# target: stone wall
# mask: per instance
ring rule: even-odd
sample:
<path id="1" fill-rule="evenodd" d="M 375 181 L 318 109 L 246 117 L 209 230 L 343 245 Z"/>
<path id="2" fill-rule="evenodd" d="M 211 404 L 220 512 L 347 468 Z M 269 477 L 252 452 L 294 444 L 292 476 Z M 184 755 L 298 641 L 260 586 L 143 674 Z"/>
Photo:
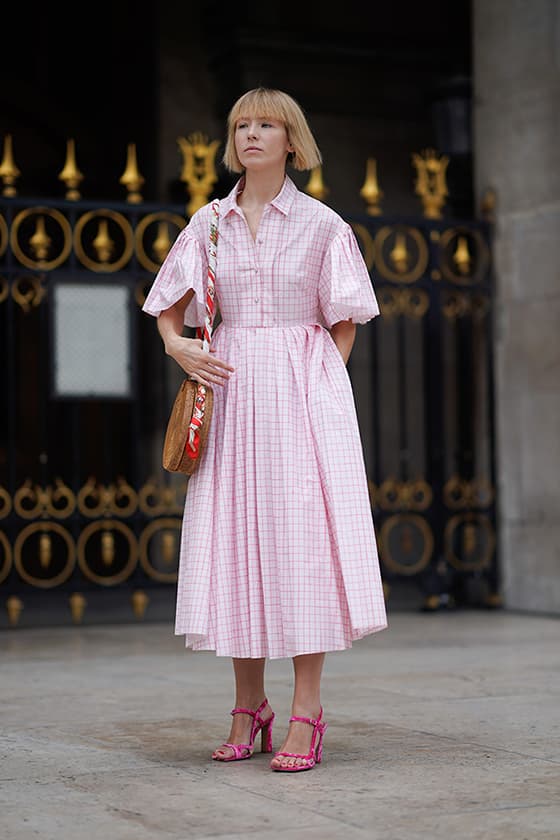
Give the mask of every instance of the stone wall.
<path id="1" fill-rule="evenodd" d="M 497 196 L 495 261 L 496 273 L 495 334 L 498 481 L 499 503 L 499 538 L 505 605 L 510 608 L 560 613 L 560 139 L 560 4 L 555 0 L 515 0 L 475 0 L 473 41 L 474 59 L 474 143 L 476 188 L 479 198 L 487 187 L 495 188 Z"/>

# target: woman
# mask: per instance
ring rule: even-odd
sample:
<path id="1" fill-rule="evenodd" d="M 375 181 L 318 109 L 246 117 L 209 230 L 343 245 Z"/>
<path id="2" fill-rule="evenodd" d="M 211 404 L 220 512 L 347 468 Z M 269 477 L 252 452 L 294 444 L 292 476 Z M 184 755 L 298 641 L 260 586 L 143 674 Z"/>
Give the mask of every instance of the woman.
<path id="1" fill-rule="evenodd" d="M 366 323 L 379 313 L 368 272 L 350 226 L 329 207 L 298 190 L 285 171 L 288 163 L 298 170 L 310 170 L 322 160 L 300 105 L 284 92 L 260 87 L 243 95 L 230 110 L 224 164 L 242 177 L 220 205 L 216 293 L 222 321 L 213 333 L 211 352 L 203 352 L 200 339 L 182 337 L 183 327 L 204 325 L 210 203 L 198 210 L 177 238 L 155 280 L 143 308 L 157 319 L 165 350 L 190 377 L 214 389 L 213 417 L 205 451 L 187 487 L 177 595 L 176 634 L 185 634 L 186 646 L 233 658 L 236 700 L 229 739 L 212 754 L 220 762 L 250 758 L 260 730 L 263 751 L 271 751 L 273 714 L 263 685 L 266 658 L 293 657 L 294 685 L 292 716 L 284 743 L 271 762 L 272 770 L 293 772 L 310 769 L 321 760 L 325 722 L 322 716 L 320 685 L 325 652 L 349 648 L 354 640 L 387 627 L 387 622 L 361 443 L 351 384 L 346 367 L 358 323 Z"/>

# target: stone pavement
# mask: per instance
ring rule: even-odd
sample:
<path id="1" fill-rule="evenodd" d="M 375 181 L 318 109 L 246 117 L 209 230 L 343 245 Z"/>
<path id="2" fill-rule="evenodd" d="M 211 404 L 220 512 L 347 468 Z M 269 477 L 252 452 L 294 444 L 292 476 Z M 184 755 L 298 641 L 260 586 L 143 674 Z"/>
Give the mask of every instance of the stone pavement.
<path id="1" fill-rule="evenodd" d="M 324 673 L 323 700 L 328 727 L 323 764 L 308 773 L 279 774 L 268 771 L 268 757 L 257 753 L 252 760 L 221 765 L 209 759 L 210 750 L 226 736 L 233 699 L 231 663 L 210 653 L 188 653 L 168 623 L 9 630 L 0 632 L 0 699 L 2 738 L 0 749 L 0 840 L 152 840 L 214 838 L 233 840 L 377 840 L 439 839 L 528 840 L 560 837 L 560 620 L 503 612 L 418 613 L 389 611 L 389 629 L 356 643 L 352 650 L 328 655 Z M 291 660 L 275 660 L 267 664 L 268 694 L 277 715 L 276 742 L 279 746 L 290 710 Z"/>

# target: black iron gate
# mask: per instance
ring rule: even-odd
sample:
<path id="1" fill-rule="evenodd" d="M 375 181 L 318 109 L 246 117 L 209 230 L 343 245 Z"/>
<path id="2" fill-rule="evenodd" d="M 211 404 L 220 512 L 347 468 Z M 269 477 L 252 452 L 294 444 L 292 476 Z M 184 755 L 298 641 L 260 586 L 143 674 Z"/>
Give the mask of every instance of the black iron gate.
<path id="1" fill-rule="evenodd" d="M 364 435 L 365 452 L 387 595 L 393 586 L 408 580 L 422 597 L 422 608 L 429 610 L 471 604 L 493 607 L 500 605 L 498 565 L 496 560 L 492 334 L 491 225 L 486 221 L 382 217 L 350 218 L 370 267 L 382 313 L 364 336 L 365 349 L 359 362 L 367 375 L 353 376 L 362 428 L 369 424 L 372 433 Z"/>
<path id="2" fill-rule="evenodd" d="M 161 470 L 162 433 L 180 373 L 165 357 L 154 321 L 140 312 L 148 286 L 185 219 L 183 207 L 162 207 L 133 200 L 109 206 L 68 195 L 65 201 L 36 201 L 17 198 L 8 184 L 0 201 L 0 324 L 3 348 L 0 476 L 0 626 L 172 617 L 185 481 Z M 383 315 L 361 329 L 349 366 L 356 396 L 387 596 L 405 582 L 413 582 L 423 609 L 481 601 L 493 606 L 500 602 L 495 549 L 495 513 L 493 453 L 490 227 L 483 221 L 384 217 L 373 204 L 363 216 L 349 217 L 370 268 Z"/>

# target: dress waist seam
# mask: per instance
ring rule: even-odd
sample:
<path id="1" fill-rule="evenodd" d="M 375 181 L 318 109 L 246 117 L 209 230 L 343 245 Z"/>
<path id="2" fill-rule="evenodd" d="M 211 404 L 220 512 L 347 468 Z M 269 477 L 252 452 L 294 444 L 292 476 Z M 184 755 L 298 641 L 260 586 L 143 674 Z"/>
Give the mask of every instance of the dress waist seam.
<path id="1" fill-rule="evenodd" d="M 307 326 L 317 326 L 324 327 L 320 322 L 299 322 L 279 324 L 269 325 L 255 324 L 247 325 L 229 324 L 223 321 L 218 325 L 229 330 L 246 329 L 261 329 L 265 330 L 284 329 L 292 327 Z"/>

